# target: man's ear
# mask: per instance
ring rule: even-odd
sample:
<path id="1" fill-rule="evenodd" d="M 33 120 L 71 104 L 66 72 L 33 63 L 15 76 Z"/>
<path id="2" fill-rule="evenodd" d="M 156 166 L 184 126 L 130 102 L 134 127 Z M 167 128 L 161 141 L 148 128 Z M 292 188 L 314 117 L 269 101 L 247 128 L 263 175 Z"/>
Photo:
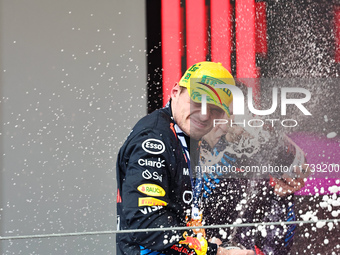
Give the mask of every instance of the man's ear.
<path id="1" fill-rule="evenodd" d="M 175 83 L 174 87 L 171 89 L 171 98 L 173 98 L 179 95 L 180 93 L 180 87 L 178 83 Z"/>

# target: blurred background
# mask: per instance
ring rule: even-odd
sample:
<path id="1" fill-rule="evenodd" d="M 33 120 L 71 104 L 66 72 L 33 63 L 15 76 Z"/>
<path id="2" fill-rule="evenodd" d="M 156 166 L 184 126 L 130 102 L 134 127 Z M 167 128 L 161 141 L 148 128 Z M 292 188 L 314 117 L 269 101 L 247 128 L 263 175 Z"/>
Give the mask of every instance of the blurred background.
<path id="1" fill-rule="evenodd" d="M 117 152 L 134 125 L 141 117 L 165 105 L 169 97 L 169 90 L 189 66 L 198 61 L 210 60 L 222 63 L 238 79 L 258 79 L 251 85 L 258 95 L 266 95 L 271 88 L 273 80 L 286 80 L 289 86 L 303 86 L 312 92 L 312 98 L 307 106 L 313 116 L 297 116 L 301 125 L 290 132 L 291 137 L 307 152 L 307 160 L 311 163 L 339 164 L 339 110 L 338 82 L 340 55 L 340 2 L 333 0 L 270 1 L 230 0 L 103 0 L 99 1 L 77 0 L 68 1 L 34 0 L 28 1 L 0 0 L 0 237 L 31 235 L 21 240 L 0 240 L 0 254 L 115 254 L 115 236 L 111 234 L 41 238 L 31 238 L 35 235 L 116 230 L 116 198 L 115 167 Z M 339 173 L 331 178 L 310 178 L 296 197 L 296 212 L 299 219 L 339 219 L 340 207 L 339 191 L 340 182 Z M 292 254 L 340 254 L 340 232 L 338 224 L 316 224 L 301 225 L 296 235 Z"/>

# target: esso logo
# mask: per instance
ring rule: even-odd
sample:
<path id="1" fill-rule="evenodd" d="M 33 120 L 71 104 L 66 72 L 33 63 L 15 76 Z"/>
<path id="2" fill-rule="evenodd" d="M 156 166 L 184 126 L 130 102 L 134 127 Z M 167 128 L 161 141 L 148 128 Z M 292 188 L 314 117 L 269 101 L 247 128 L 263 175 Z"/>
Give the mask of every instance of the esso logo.
<path id="1" fill-rule="evenodd" d="M 150 139 L 145 140 L 142 144 L 142 146 L 143 150 L 149 153 L 154 154 L 160 154 L 164 152 L 165 150 L 165 146 L 163 142 L 157 139 L 150 138 Z"/>

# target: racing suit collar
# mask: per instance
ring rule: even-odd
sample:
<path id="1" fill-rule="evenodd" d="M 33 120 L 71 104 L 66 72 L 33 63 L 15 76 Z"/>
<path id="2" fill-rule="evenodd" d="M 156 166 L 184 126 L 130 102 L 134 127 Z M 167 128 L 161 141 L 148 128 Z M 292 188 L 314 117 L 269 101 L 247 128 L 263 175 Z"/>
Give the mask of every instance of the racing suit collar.
<path id="1" fill-rule="evenodd" d="M 190 152 L 190 147 L 192 147 L 196 149 L 199 142 L 200 141 L 192 138 L 191 138 L 183 132 L 189 152 Z M 173 117 L 173 116 L 171 108 L 171 98 L 166 105 L 165 104 L 164 108 L 170 115 L 173 122 L 175 123 Z"/>

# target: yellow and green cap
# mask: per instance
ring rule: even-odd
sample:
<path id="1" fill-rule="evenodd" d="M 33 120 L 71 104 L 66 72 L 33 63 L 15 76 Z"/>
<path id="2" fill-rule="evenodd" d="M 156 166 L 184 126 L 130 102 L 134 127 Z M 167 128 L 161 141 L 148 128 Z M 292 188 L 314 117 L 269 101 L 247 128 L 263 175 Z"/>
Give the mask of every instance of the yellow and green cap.
<path id="1" fill-rule="evenodd" d="M 216 84 L 222 84 L 235 85 L 235 81 L 233 77 L 226 68 L 223 67 L 221 63 L 217 63 L 208 61 L 204 61 L 195 64 L 188 69 L 182 77 L 179 82 L 179 86 L 187 88 L 189 95 L 194 102 L 201 103 L 202 99 L 202 94 L 206 94 L 207 103 L 213 104 L 221 108 L 230 116 L 229 106 L 232 102 L 233 98 L 232 94 L 230 90 L 226 88 L 216 88 Z"/>

